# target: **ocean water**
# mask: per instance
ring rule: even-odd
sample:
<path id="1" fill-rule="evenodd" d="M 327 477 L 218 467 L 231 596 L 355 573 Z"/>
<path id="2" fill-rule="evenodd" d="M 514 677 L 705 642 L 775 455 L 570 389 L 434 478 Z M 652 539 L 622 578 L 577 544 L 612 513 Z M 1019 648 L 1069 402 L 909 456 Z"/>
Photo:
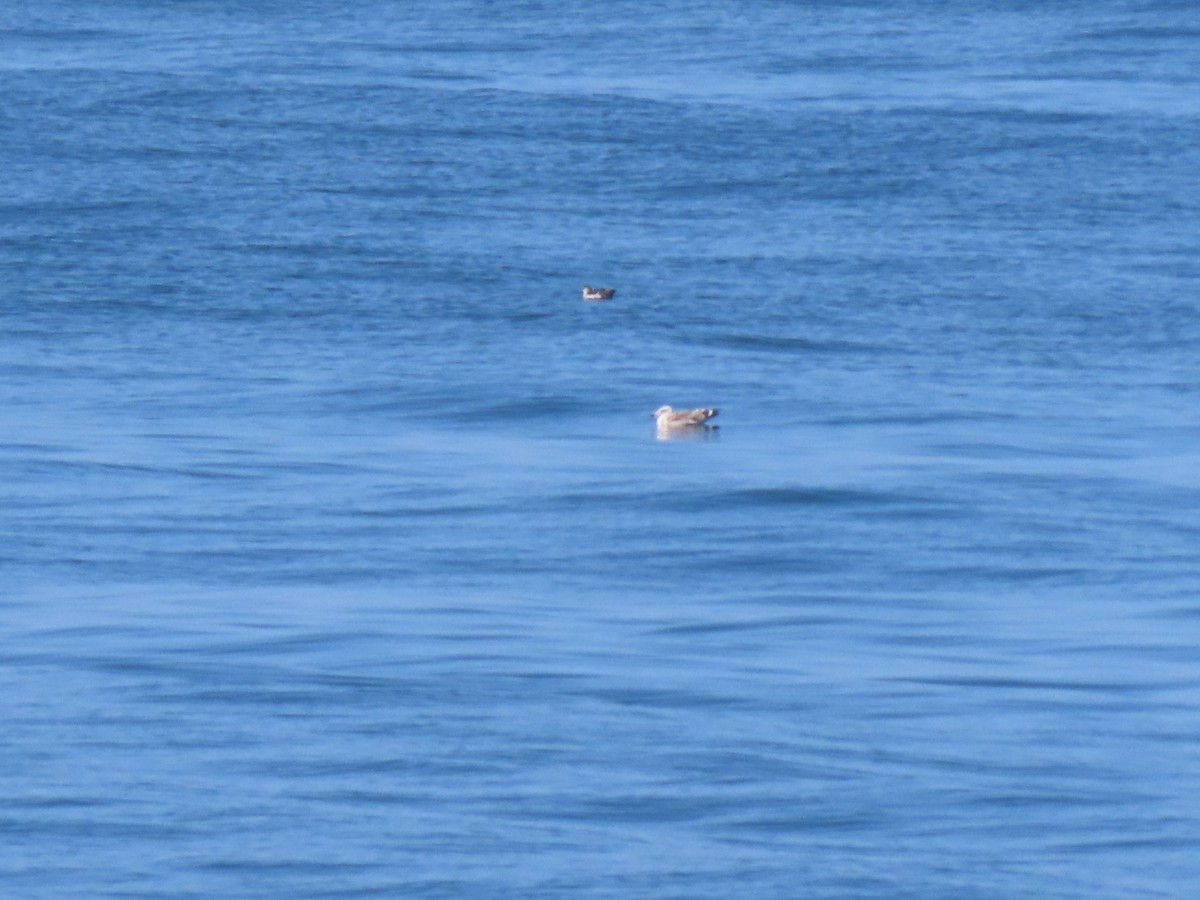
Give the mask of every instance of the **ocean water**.
<path id="1" fill-rule="evenodd" d="M 839 3 L 795 0 L 356 3 L 11 0 L 0 8 L 0 878 L 5 897 L 1191 898 L 1200 879 L 1200 24 L 1191 2 Z M 662 404 L 720 406 L 718 432 L 659 441 L 649 412 Z M 616 287 L 613 301 L 582 303 L 582 283 Z"/>

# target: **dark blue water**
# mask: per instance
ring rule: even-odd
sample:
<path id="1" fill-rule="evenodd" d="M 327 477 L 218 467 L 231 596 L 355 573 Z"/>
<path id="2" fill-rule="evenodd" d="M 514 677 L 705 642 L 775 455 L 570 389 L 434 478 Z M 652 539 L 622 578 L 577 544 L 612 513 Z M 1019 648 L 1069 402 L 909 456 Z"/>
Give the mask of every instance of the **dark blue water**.
<path id="1" fill-rule="evenodd" d="M 1200 25 L 1192 3 L 997 4 L 760 2 L 338 4 L 15 0 L 0 9 L 0 876 L 8 897 L 1191 897 L 1200 881 Z M 649 413 L 662 404 L 720 406 L 719 433 L 660 442 Z M 617 287 L 608 303 L 581 303 L 582 283 Z"/>

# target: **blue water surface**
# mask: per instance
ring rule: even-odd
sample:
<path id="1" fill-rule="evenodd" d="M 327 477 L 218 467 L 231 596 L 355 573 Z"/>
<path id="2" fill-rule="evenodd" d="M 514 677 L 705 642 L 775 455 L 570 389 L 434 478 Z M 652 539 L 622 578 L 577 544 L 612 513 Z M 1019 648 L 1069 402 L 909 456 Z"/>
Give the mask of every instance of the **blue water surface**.
<path id="1" fill-rule="evenodd" d="M 179 2 L 15 0 L 0 15 L 0 712 L 0 881 L 10 897 L 683 897 L 1190 898 L 1200 882 L 1200 190 L 1200 29 L 1192 3 L 696 2 Z M 720 406 L 719 431 L 660 441 L 649 413 L 662 404 Z M 582 303 L 583 283 L 616 287 L 613 301 Z"/>

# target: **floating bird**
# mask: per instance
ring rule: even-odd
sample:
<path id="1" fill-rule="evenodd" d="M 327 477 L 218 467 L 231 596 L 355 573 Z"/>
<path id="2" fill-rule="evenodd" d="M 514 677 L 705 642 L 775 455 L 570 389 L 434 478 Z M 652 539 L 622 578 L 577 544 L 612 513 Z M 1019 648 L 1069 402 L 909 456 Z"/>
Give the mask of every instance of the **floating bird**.
<path id="1" fill-rule="evenodd" d="M 585 301 L 598 301 L 611 299 L 615 294 L 615 289 L 609 288 L 594 288 L 589 285 L 585 285 L 582 290 L 582 296 Z"/>
<path id="2" fill-rule="evenodd" d="M 660 432 L 682 429 L 706 429 L 718 427 L 707 425 L 707 421 L 717 415 L 718 410 L 713 408 L 703 408 L 675 411 L 668 405 L 663 405 L 651 415 L 657 419 L 657 427 Z"/>

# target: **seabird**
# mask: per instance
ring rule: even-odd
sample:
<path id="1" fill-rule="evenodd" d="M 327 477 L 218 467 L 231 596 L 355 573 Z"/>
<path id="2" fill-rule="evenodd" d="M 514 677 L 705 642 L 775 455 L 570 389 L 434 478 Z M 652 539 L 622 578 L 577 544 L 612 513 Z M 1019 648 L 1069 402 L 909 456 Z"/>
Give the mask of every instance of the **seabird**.
<path id="1" fill-rule="evenodd" d="M 611 299 L 615 293 L 615 289 L 607 288 L 593 288 L 589 285 L 585 285 L 582 290 L 582 296 L 585 301 L 597 301 Z"/>
<path id="2" fill-rule="evenodd" d="M 707 425 L 707 421 L 717 415 L 718 410 L 714 408 L 703 408 L 675 411 L 668 405 L 663 405 L 651 415 L 657 419 L 657 425 L 659 432 L 679 429 L 712 428 L 719 427 Z"/>

